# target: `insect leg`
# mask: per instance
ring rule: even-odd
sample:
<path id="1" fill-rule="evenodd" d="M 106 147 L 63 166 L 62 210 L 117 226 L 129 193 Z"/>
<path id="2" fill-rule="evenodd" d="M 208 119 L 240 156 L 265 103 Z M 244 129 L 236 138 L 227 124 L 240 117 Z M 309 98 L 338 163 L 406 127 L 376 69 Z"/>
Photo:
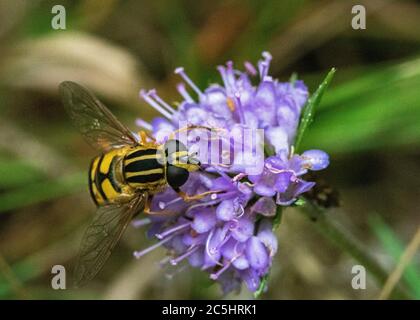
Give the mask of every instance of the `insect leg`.
<path id="1" fill-rule="evenodd" d="M 151 133 L 143 130 L 142 130 L 137 133 L 139 134 L 141 141 L 141 143 L 144 145 L 150 144 L 147 140 L 148 137 L 154 143 L 156 143 L 156 139 L 153 137 Z"/>
<path id="2" fill-rule="evenodd" d="M 161 212 L 151 211 L 151 205 L 152 197 L 149 197 L 145 203 L 144 207 L 143 212 L 148 215 L 165 215 L 165 212 Z"/>
<path id="3" fill-rule="evenodd" d="M 188 195 L 184 192 L 178 189 L 179 190 L 175 190 L 182 199 L 186 202 L 194 201 L 195 200 L 199 200 L 209 195 L 225 192 L 223 190 L 209 191 L 204 192 L 196 195 L 190 196 Z"/>
<path id="4" fill-rule="evenodd" d="M 148 198 L 146 202 L 145 203 L 144 208 L 143 210 L 145 214 L 149 214 L 151 213 L 150 209 L 151 205 L 151 198 Z"/>

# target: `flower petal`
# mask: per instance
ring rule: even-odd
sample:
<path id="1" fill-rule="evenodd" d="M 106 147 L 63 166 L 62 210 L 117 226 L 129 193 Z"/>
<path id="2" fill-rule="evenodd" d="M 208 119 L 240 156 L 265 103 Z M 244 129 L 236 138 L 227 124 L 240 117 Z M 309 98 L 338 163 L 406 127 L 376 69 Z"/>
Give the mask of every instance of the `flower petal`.
<path id="1" fill-rule="evenodd" d="M 194 215 L 194 219 L 191 225 L 192 228 L 198 233 L 204 233 L 209 231 L 215 226 L 217 221 L 213 210 L 207 209 L 202 209 L 201 211 L 195 214 Z"/>
<path id="2" fill-rule="evenodd" d="M 198 250 L 194 252 L 188 257 L 188 260 L 191 266 L 194 267 L 200 267 L 203 265 L 204 261 L 204 254 L 202 250 Z"/>
<path id="3" fill-rule="evenodd" d="M 247 217 L 243 217 L 237 221 L 235 225 L 231 230 L 231 231 L 233 238 L 240 242 L 244 242 L 250 238 L 253 234 L 254 228 L 254 222 L 252 221 Z"/>
<path id="4" fill-rule="evenodd" d="M 158 117 L 153 120 L 151 124 L 152 124 L 153 130 L 153 134 L 155 138 L 158 142 L 164 142 L 169 135 L 175 130 L 175 128 L 172 123 L 171 123 L 167 120 L 163 118 Z"/>
<path id="5" fill-rule="evenodd" d="M 268 266 L 269 260 L 267 250 L 263 243 L 255 236 L 252 236 L 247 242 L 247 246 L 245 251 L 247 259 L 248 260 L 251 267 L 257 270 L 262 270 Z"/>
<path id="6" fill-rule="evenodd" d="M 258 238 L 264 245 L 268 250 L 269 252 L 269 256 L 272 257 L 275 255 L 278 249 L 278 243 L 276 235 L 273 233 L 272 228 L 273 226 L 271 222 L 267 220 L 265 220 L 261 222 L 257 236 Z"/>
<path id="7" fill-rule="evenodd" d="M 328 154 L 321 150 L 317 150 L 313 149 L 315 150 L 310 150 L 303 152 L 301 156 L 305 160 L 305 164 L 307 165 L 309 169 L 316 171 L 324 169 L 329 165 L 329 158 Z"/>
<path id="8" fill-rule="evenodd" d="M 232 264 L 236 269 L 243 270 L 244 270 L 250 267 L 248 260 L 242 255 L 233 260 Z"/>
<path id="9" fill-rule="evenodd" d="M 247 287 L 251 292 L 255 292 L 259 287 L 260 283 L 260 277 L 256 270 L 252 269 L 253 268 L 248 268 L 240 273 L 242 279 L 245 283 Z"/>
<path id="10" fill-rule="evenodd" d="M 279 193 L 277 194 L 276 203 L 280 205 L 285 206 L 292 204 L 296 200 L 299 195 L 311 189 L 315 184 L 315 182 L 309 182 L 299 179 L 298 178 L 295 182 L 291 183 L 288 189 L 283 193 Z"/>
<path id="11" fill-rule="evenodd" d="M 293 173 L 289 171 L 286 171 L 282 172 L 277 175 L 277 179 L 275 184 L 275 188 L 277 192 L 285 192 L 291 183 L 292 181 Z"/>
<path id="12" fill-rule="evenodd" d="M 229 221 L 233 219 L 233 218 L 237 216 L 236 210 L 233 199 L 229 199 L 221 202 L 218 206 L 216 210 L 216 212 L 217 218 L 223 221 Z"/>
<path id="13" fill-rule="evenodd" d="M 276 153 L 276 154 L 289 149 L 288 133 L 283 129 L 285 128 L 281 127 L 277 126 L 278 127 L 270 127 L 265 130 L 265 135 L 268 142 L 273 146 Z"/>
<path id="14" fill-rule="evenodd" d="M 214 232 L 210 232 L 207 238 L 204 258 L 205 264 L 204 262 L 203 268 L 207 268 L 213 266 L 217 264 L 221 257 L 221 246 L 223 242 L 225 239 L 226 233 L 220 228 L 216 228 L 218 229 L 214 229 L 213 228 Z"/>
<path id="15" fill-rule="evenodd" d="M 272 217 L 275 215 L 276 211 L 276 205 L 272 197 L 261 197 L 261 198 L 257 200 L 253 206 L 251 208 L 251 212 L 254 212 L 262 215 L 268 217 Z"/>
<path id="16" fill-rule="evenodd" d="M 263 81 L 259 86 L 256 93 L 254 101 L 255 105 L 254 110 L 255 113 L 258 117 L 260 121 L 262 127 L 274 125 L 276 121 L 275 116 L 276 101 L 275 94 L 275 87 L 273 81 Z"/>
<path id="17" fill-rule="evenodd" d="M 263 183 L 258 183 L 254 188 L 255 193 L 262 196 L 271 197 L 275 195 L 276 193 L 276 192 L 273 187 Z"/>

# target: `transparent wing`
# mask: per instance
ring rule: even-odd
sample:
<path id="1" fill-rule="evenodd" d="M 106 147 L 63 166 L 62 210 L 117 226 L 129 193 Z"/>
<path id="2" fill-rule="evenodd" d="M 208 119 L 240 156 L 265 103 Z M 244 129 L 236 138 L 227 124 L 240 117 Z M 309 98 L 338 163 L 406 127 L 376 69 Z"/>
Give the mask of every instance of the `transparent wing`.
<path id="1" fill-rule="evenodd" d="M 93 220 L 87 229 L 83 237 L 75 270 L 74 280 L 76 286 L 82 285 L 93 278 L 101 269 L 111 254 L 112 251 L 135 214 L 143 210 L 145 201 L 147 198 L 147 193 L 143 193 L 125 204 L 113 204 L 104 206 L 98 208 Z"/>
<path id="2" fill-rule="evenodd" d="M 133 134 L 123 125 L 115 117 L 90 91 L 78 84 L 70 81 L 65 81 L 60 84 L 59 89 L 63 103 L 73 123 L 83 135 L 90 145 L 102 152 L 106 152 L 113 148 L 120 147 L 126 145 L 134 145 L 138 143 Z"/>

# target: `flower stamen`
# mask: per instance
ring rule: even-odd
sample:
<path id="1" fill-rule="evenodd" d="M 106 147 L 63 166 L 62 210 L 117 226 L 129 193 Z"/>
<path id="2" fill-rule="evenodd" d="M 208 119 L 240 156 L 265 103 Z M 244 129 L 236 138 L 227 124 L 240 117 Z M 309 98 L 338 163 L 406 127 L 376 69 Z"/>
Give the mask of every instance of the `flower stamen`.
<path id="1" fill-rule="evenodd" d="M 185 87 L 185 85 L 184 83 L 180 83 L 177 85 L 177 89 L 180 94 L 187 102 L 192 103 L 194 102 L 193 98 L 190 96 Z"/>
<path id="2" fill-rule="evenodd" d="M 136 125 L 149 131 L 153 131 L 153 129 L 152 125 L 147 122 L 144 120 L 140 118 L 137 118 L 136 121 Z"/>
<path id="3" fill-rule="evenodd" d="M 179 67 L 175 69 L 174 73 L 180 75 L 183 79 L 199 96 L 200 98 L 203 94 L 196 84 L 189 78 L 185 72 L 183 67 Z"/>
<path id="4" fill-rule="evenodd" d="M 133 220 L 132 222 L 132 226 L 136 228 L 139 228 L 143 226 L 147 225 L 151 223 L 151 219 L 147 218 L 144 218 L 142 219 Z"/>
<path id="5" fill-rule="evenodd" d="M 213 257 L 216 252 L 217 254 L 218 249 L 215 247 L 210 248 L 210 242 L 212 238 L 214 233 L 214 229 L 213 228 L 207 238 L 205 246 L 205 249 L 207 254 L 211 259 L 212 260 L 217 264 L 222 266 L 222 264 Z"/>
<path id="6" fill-rule="evenodd" d="M 160 105 L 148 95 L 150 94 L 144 90 L 141 90 L 140 92 L 140 96 L 151 106 L 157 111 L 168 119 L 171 120 L 172 120 L 172 114 L 171 114 L 164 108 Z"/>
<path id="7" fill-rule="evenodd" d="M 215 273 L 210 274 L 210 278 L 213 280 L 217 280 L 223 272 L 224 272 L 230 267 L 231 263 L 230 261 L 224 265 L 222 265 L 224 266 Z"/>
<path id="8" fill-rule="evenodd" d="M 173 236 L 168 237 L 145 249 L 141 251 L 135 251 L 133 254 L 136 259 L 138 259 L 145 255 L 146 254 L 152 251 L 173 239 L 176 234 L 171 235 Z"/>
<path id="9" fill-rule="evenodd" d="M 178 197 L 174 199 L 165 203 L 166 202 L 160 201 L 159 204 L 159 208 L 162 209 L 162 210 L 171 205 L 182 200 L 182 198 L 180 197 Z"/>
<path id="10" fill-rule="evenodd" d="M 245 68 L 249 75 L 253 76 L 257 75 L 257 71 L 254 66 L 253 64 L 248 61 L 245 61 L 244 64 Z"/>
<path id="11" fill-rule="evenodd" d="M 173 259 L 170 259 L 170 264 L 175 266 L 176 265 L 181 261 L 186 258 L 193 254 L 193 253 L 199 249 L 199 246 L 195 246 L 188 250 L 183 254 Z"/>
<path id="12" fill-rule="evenodd" d="M 240 93 L 238 92 L 235 93 L 235 97 L 238 113 L 238 115 L 241 123 L 244 124 L 245 124 L 245 117 L 242 105 L 240 98 Z"/>
<path id="13" fill-rule="evenodd" d="M 169 229 L 161 233 L 155 234 L 155 235 L 158 239 L 162 239 L 173 233 L 183 229 L 189 226 L 190 224 L 190 222 L 188 222 L 183 224 L 182 224 Z"/>
<path id="14" fill-rule="evenodd" d="M 157 91 L 153 89 L 149 91 L 149 95 L 154 99 L 163 107 L 169 112 L 172 114 L 174 114 L 176 111 L 167 103 L 162 99 L 160 97 L 156 92 Z"/>
<path id="15" fill-rule="evenodd" d="M 269 70 L 270 64 L 272 58 L 271 54 L 267 52 L 263 52 L 262 55 L 264 59 L 264 60 L 258 62 L 258 66 L 260 77 L 263 80 L 265 80 Z"/>

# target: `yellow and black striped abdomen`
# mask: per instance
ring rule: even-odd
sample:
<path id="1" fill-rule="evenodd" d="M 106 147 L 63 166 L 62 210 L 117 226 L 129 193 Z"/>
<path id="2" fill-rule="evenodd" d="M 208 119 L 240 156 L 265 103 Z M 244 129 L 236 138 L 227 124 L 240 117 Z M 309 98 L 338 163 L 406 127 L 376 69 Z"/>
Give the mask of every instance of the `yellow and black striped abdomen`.
<path id="1" fill-rule="evenodd" d="M 164 162 L 162 158 L 163 156 L 162 152 L 156 148 L 146 148 L 141 146 L 131 150 L 125 155 L 123 163 L 123 169 L 125 182 L 131 187 L 135 189 L 150 190 L 154 190 L 159 186 L 166 184 Z"/>
<path id="2" fill-rule="evenodd" d="M 101 205 L 112 202 L 118 201 L 122 193 L 121 186 L 121 181 L 118 181 L 118 172 L 117 163 L 121 158 L 121 150 L 115 150 L 97 157 L 92 160 L 89 172 L 89 186 L 91 195 L 94 201 L 97 205 Z"/>

